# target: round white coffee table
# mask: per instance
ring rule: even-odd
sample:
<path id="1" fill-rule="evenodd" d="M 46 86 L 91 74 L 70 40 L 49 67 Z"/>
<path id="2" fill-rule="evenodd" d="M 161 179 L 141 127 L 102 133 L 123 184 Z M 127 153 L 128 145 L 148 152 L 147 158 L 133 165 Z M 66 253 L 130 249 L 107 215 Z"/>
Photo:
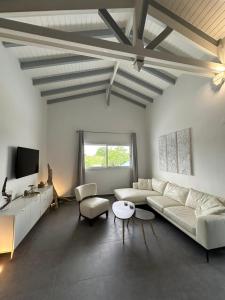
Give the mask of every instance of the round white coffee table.
<path id="1" fill-rule="evenodd" d="M 150 211 L 138 208 L 136 208 L 135 211 L 134 218 L 141 221 L 141 225 L 144 241 L 146 246 L 147 246 L 146 237 L 145 235 L 144 224 L 145 221 L 149 221 L 152 231 L 155 237 L 156 237 L 156 235 L 153 226 L 152 222 L 155 218 L 155 217 L 154 213 L 150 212 Z"/>
<path id="2" fill-rule="evenodd" d="M 114 223 L 116 218 L 122 220 L 122 229 L 123 243 L 124 245 L 125 224 L 125 220 L 128 220 L 134 215 L 135 211 L 135 206 L 132 202 L 126 201 L 115 201 L 112 206 L 112 210 L 115 216 L 114 219 Z"/>

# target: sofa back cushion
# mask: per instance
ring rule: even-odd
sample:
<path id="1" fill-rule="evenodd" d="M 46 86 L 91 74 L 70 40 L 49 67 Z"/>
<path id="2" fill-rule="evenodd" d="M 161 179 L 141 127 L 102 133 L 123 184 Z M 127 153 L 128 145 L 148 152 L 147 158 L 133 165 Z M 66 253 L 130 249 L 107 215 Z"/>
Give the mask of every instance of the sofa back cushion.
<path id="1" fill-rule="evenodd" d="M 225 198 L 221 197 L 218 197 L 218 199 L 225 207 Z"/>
<path id="2" fill-rule="evenodd" d="M 143 179 L 139 178 L 138 181 L 138 189 L 147 190 L 152 190 L 152 183 L 151 179 Z"/>
<path id="3" fill-rule="evenodd" d="M 188 195 L 189 189 L 182 187 L 176 185 L 171 183 L 168 183 L 166 186 L 164 193 L 164 196 L 166 196 L 174 200 L 178 201 L 183 204 L 185 204 L 186 200 Z"/>
<path id="4" fill-rule="evenodd" d="M 198 199 L 197 206 L 195 212 L 196 216 L 198 217 L 205 216 L 213 214 L 220 214 L 225 212 L 225 206 L 215 197 L 207 194 L 203 194 L 203 196 L 199 201 Z"/>
<path id="5" fill-rule="evenodd" d="M 194 209 L 198 208 L 197 207 L 197 202 L 201 200 L 203 198 L 204 194 L 204 193 L 198 191 L 193 189 L 190 189 L 185 205 Z"/>
<path id="6" fill-rule="evenodd" d="M 158 193 L 163 194 L 164 191 L 166 186 L 167 182 L 153 178 L 152 181 L 152 189 L 155 191 L 160 192 Z"/>

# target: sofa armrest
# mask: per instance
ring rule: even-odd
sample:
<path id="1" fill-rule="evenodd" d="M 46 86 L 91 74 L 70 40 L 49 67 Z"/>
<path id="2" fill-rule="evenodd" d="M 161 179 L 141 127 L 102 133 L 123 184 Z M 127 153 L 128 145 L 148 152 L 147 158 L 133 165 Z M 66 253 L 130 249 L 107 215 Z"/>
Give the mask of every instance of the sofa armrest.
<path id="1" fill-rule="evenodd" d="M 207 215 L 209 216 L 204 216 L 197 218 L 196 234 L 196 238 L 199 243 L 208 250 L 225 246 L 225 215 Z"/>
<path id="2" fill-rule="evenodd" d="M 134 182 L 133 184 L 133 188 L 136 189 L 138 189 L 138 182 Z"/>

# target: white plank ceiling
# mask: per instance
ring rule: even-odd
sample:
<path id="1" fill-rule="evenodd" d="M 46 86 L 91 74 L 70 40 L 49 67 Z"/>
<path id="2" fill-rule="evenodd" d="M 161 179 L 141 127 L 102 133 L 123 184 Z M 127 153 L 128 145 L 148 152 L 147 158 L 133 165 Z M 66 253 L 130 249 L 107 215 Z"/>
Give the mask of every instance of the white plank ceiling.
<path id="1" fill-rule="evenodd" d="M 161 4 L 216 39 L 223 37 L 225 34 L 225 18 L 222 18 L 222 12 L 225 11 L 225 1 L 204 0 L 176 1 L 156 0 Z M 36 16 L 18 17 L 11 19 L 23 22 L 66 31 L 84 31 L 89 30 L 108 29 L 96 11 L 91 11 L 85 13 L 65 14 Z M 98 68 L 106 68 L 114 66 L 114 62 L 103 60 L 95 60 L 66 64 L 35 68 L 24 71 L 31 79 L 74 72 L 89 71 Z M 216 59 L 188 39 L 178 33 L 173 31 L 160 45 L 156 50 L 164 51 L 168 51 L 176 55 L 201 59 Z M 70 55 L 61 51 L 31 46 L 20 46 L 7 48 L 13 56 L 17 57 L 20 62 L 23 61 L 35 60 Z M 40 92 L 58 88 L 61 88 L 104 80 L 110 80 L 112 73 L 99 75 L 89 77 L 44 84 L 36 87 Z M 159 78 L 144 71 L 138 72 L 130 65 L 120 64 L 119 68 L 138 78 L 163 90 L 169 87 L 169 83 Z M 152 17 L 148 16 L 146 22 L 144 36 L 146 41 L 151 41 L 164 30 L 166 26 Z M 151 90 L 129 80 L 116 74 L 115 81 L 132 88 L 146 96 L 156 99 L 159 95 Z M 133 15 L 133 9 L 117 10 L 110 11 L 114 19 L 121 28 L 125 29 Z M 53 99 L 107 88 L 107 84 L 99 87 L 43 97 L 44 100 Z M 122 90 L 117 87 L 113 87 L 113 90 L 142 103 L 146 104 L 147 102 L 141 98 L 136 96 L 129 92 Z M 181 71 L 171 70 L 162 71 L 173 77 L 179 77 L 182 73 Z M 105 38 L 114 42 L 118 42 L 116 38 L 112 36 Z"/>
<path id="2" fill-rule="evenodd" d="M 225 1 L 221 0 L 169 0 L 171 1 L 165 0 L 155 0 L 159 3 L 171 11 L 185 20 L 210 36 L 216 40 L 221 39 L 225 37 Z"/>

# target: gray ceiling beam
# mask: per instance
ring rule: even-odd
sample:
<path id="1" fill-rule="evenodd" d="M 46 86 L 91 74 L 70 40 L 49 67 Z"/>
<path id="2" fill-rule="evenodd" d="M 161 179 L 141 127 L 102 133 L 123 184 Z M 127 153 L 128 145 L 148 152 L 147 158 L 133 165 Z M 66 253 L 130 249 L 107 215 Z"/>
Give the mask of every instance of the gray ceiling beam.
<path id="1" fill-rule="evenodd" d="M 61 65 L 77 63 L 89 61 L 94 61 L 99 60 L 99 59 L 91 57 L 88 57 L 80 55 L 71 55 L 73 56 L 54 57 L 47 58 L 41 59 L 34 59 L 24 60 L 20 60 L 20 65 L 22 70 L 26 70 L 31 69 L 46 67 Z"/>
<path id="2" fill-rule="evenodd" d="M 3 41 L 2 43 L 5 48 L 11 48 L 20 47 L 24 46 L 24 45 L 12 43 L 13 42 L 7 42 Z"/>
<path id="3" fill-rule="evenodd" d="M 126 36 L 124 33 L 114 20 L 110 14 L 106 9 L 99 9 L 98 12 L 99 15 L 107 26 L 108 28 L 112 30 L 112 31 L 115 35 L 119 42 L 124 43 L 122 44 L 132 45 L 130 41 Z"/>
<path id="4" fill-rule="evenodd" d="M 74 32 L 78 32 L 82 35 L 89 36 L 89 37 L 104 38 L 110 38 L 114 36 L 114 35 L 110 29 L 94 29 L 94 30 L 76 31 Z M 11 43 L 12 42 L 7 42 L 3 41 L 2 43 L 5 48 L 10 48 L 21 47 L 26 46 L 26 45 Z M 125 28 L 120 29 L 124 32 L 125 30 Z"/>
<path id="5" fill-rule="evenodd" d="M 46 96 L 50 96 L 54 95 L 68 92 L 77 91 L 81 89 L 85 89 L 92 88 L 99 86 L 108 84 L 109 82 L 109 80 L 101 80 L 103 81 L 99 81 L 82 84 L 78 85 L 70 86 L 54 89 L 43 91 L 41 91 L 41 95 L 42 97 Z"/>
<path id="6" fill-rule="evenodd" d="M 143 39 L 144 29 L 147 15 L 148 11 L 148 0 L 142 0 L 138 5 L 142 5 L 140 14 L 140 18 L 137 30 L 137 38 L 141 40 Z M 139 1 L 137 2 L 139 3 Z"/>
<path id="7" fill-rule="evenodd" d="M 170 84 L 171 84 L 175 85 L 176 81 L 176 78 L 171 76 L 172 75 L 169 75 L 156 69 L 148 67 L 143 67 L 142 69 L 148 73 Z"/>
<path id="8" fill-rule="evenodd" d="M 118 97 L 128 102 L 143 108 L 146 108 L 146 105 L 144 104 L 129 98 L 129 97 L 126 96 L 114 91 L 111 91 L 111 95 L 117 96 Z"/>
<path id="9" fill-rule="evenodd" d="M 52 100 L 47 100 L 47 104 L 53 104 L 63 102 L 74 100 L 75 100 L 87 97 L 92 96 L 103 94 L 105 93 L 105 89 L 101 89 L 101 90 L 94 91 L 92 92 L 88 92 L 80 94 L 73 95 L 59 98 L 51 99 Z"/>
<path id="10" fill-rule="evenodd" d="M 132 75 L 120 69 L 119 69 L 117 73 L 119 75 L 129 80 L 134 82 L 135 83 L 140 85 L 145 88 L 150 90 L 155 93 L 161 95 L 163 94 L 163 90 L 143 80 L 138 78 L 138 77 Z"/>
<path id="11" fill-rule="evenodd" d="M 147 46 L 144 48 L 149 49 L 151 49 L 152 50 L 156 48 L 164 39 L 166 39 L 173 30 L 173 29 L 169 28 L 171 27 L 166 27 L 153 41 L 149 42 Z"/>
<path id="12" fill-rule="evenodd" d="M 76 13 L 76 11 L 85 10 L 95 10 L 101 8 L 115 9 L 128 8 L 133 8 L 133 0 L 95 0 L 97 1 L 89 0 L 73 0 L 75 1 L 67 0 L 62 0 L 64 1 L 58 0 L 52 1 L 40 0 L 36 1 L 26 0 L 13 0 L 7 1 L 1 1 L 0 10 L 0 14 L 12 16 L 16 15 L 21 16 L 19 15 L 25 16 L 36 15 L 45 12 L 49 15 L 58 15 L 61 11 L 69 13 Z"/>
<path id="13" fill-rule="evenodd" d="M 114 86 L 115 86 L 136 96 L 143 99 L 144 100 L 148 102 L 153 103 L 153 99 L 152 98 L 145 95 L 139 92 L 138 92 L 135 90 L 120 83 L 116 81 L 114 82 Z"/>
<path id="14" fill-rule="evenodd" d="M 104 68 L 81 71 L 77 72 L 60 74 L 48 76 L 39 77 L 37 78 L 33 78 L 33 85 L 38 85 L 47 84 L 51 83 L 64 81 L 78 79 L 95 76 L 107 74 L 111 73 L 113 71 L 113 67 L 107 67 L 109 68 Z"/>

